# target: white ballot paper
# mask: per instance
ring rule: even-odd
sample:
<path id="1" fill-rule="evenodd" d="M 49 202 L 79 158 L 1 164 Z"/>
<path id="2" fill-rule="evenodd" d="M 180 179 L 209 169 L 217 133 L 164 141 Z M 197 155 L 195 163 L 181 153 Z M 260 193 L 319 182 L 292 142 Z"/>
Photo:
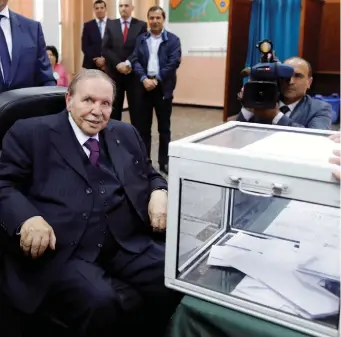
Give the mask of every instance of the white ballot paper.
<path id="1" fill-rule="evenodd" d="M 334 295 L 326 291 L 322 288 L 313 287 L 310 283 L 301 281 L 303 280 L 295 274 L 298 273 L 290 267 L 290 264 L 278 263 L 278 261 L 271 261 L 261 254 L 249 252 L 247 257 L 235 256 L 231 259 L 230 266 L 257 280 L 266 285 L 275 292 L 283 297 L 288 301 L 310 315 L 311 317 L 318 318 L 336 314 L 339 312 L 339 299 Z"/>
<path id="2" fill-rule="evenodd" d="M 280 310 L 309 319 L 313 319 L 310 315 L 299 308 L 289 301 L 284 297 L 277 293 L 266 285 L 259 281 L 248 276 L 246 276 L 230 294 L 256 303 L 260 303 L 268 307 L 275 309 Z"/>
<path id="3" fill-rule="evenodd" d="M 339 310 L 339 298 L 320 286 L 321 277 L 316 273 L 306 274 L 299 271 L 299 266 L 305 266 L 312 253 L 312 246 L 306 246 L 301 251 L 295 243 L 274 238 L 265 239 L 259 236 L 250 235 L 240 232 L 227 241 L 225 246 L 213 246 L 209 255 L 208 264 L 218 266 L 232 267 L 244 273 L 250 278 L 243 279 L 231 294 L 277 309 L 292 313 L 307 318 L 319 318 L 331 315 L 337 314 Z"/>
<path id="4" fill-rule="evenodd" d="M 304 242 L 300 244 L 300 251 L 304 252 L 306 258 L 301 260 L 301 261 L 298 265 L 298 270 L 304 273 L 317 276 L 321 278 L 340 282 L 340 250 L 335 248 L 321 245 L 313 245 Z"/>
<path id="5" fill-rule="evenodd" d="M 319 245 L 324 245 L 339 249 L 340 245 L 340 235 L 341 229 L 340 214 L 340 210 L 341 209 L 295 201 L 291 201 L 272 222 L 263 233 L 287 239 L 298 241 L 302 243 L 309 243 Z"/>

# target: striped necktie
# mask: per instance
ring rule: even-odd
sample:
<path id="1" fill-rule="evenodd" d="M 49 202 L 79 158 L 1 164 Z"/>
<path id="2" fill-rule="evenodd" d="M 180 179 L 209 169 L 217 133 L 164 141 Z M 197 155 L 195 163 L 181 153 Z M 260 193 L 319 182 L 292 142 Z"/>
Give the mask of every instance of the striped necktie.
<path id="1" fill-rule="evenodd" d="M 93 166 L 97 166 L 98 165 L 99 153 L 100 155 L 99 143 L 96 139 L 92 138 L 89 138 L 84 144 L 84 145 L 90 152 L 89 160 Z"/>

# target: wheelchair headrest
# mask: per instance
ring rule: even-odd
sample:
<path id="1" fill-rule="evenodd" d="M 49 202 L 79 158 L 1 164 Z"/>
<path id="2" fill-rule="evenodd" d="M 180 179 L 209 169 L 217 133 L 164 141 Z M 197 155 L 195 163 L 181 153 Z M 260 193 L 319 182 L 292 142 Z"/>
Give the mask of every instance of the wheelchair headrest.
<path id="1" fill-rule="evenodd" d="M 0 150 L 2 147 L 2 140 L 6 133 L 17 120 L 33 117 L 58 113 L 66 108 L 65 95 L 68 88 L 62 87 L 51 87 L 48 86 L 44 87 L 37 87 L 18 89 L 0 93 Z"/>

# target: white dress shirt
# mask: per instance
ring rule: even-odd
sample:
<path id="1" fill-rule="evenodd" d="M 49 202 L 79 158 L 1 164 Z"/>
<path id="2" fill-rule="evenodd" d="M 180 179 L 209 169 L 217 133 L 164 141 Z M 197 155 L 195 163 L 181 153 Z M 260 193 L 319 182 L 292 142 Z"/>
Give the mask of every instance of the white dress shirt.
<path id="1" fill-rule="evenodd" d="M 77 125 L 73 119 L 70 113 L 69 114 L 68 118 L 72 128 L 78 141 L 82 147 L 84 151 L 89 158 L 90 154 L 90 150 L 83 145 L 91 138 L 95 139 L 98 141 L 99 141 L 99 137 L 97 133 L 95 136 L 90 137 L 85 134 Z"/>
<path id="2" fill-rule="evenodd" d="M 125 27 L 125 22 L 127 22 L 128 29 L 130 28 L 132 17 L 128 18 L 127 20 L 125 20 L 122 18 L 120 18 L 122 33 L 123 34 Z"/>
<path id="3" fill-rule="evenodd" d="M 103 38 L 105 31 L 107 21 L 107 17 L 103 18 L 102 20 L 100 20 L 97 18 L 95 19 L 98 27 L 99 27 L 100 21 L 101 21 L 101 31 L 100 31 L 102 39 L 103 39 Z"/>
<path id="4" fill-rule="evenodd" d="M 2 18 L 0 22 L 1 27 L 4 33 L 5 38 L 10 57 L 12 60 L 12 42 L 11 25 L 9 15 L 9 10 L 7 5 L 0 13 L 0 15 L 6 16 Z M 1 58 L 0 61 L 0 68 L 3 76 L 3 70 L 1 62 Z"/>
<path id="5" fill-rule="evenodd" d="M 245 120 L 248 121 L 252 118 L 254 114 L 246 109 L 245 107 L 242 107 L 241 112 Z M 292 112 L 296 106 L 300 101 L 300 100 L 286 106 L 290 109 L 286 114 L 285 112 L 286 117 L 290 117 Z M 279 120 L 283 117 L 284 114 L 282 112 L 279 112 L 275 117 L 272 122 L 272 124 L 278 124 Z M 279 108 L 286 105 L 281 101 L 279 101 Z"/>

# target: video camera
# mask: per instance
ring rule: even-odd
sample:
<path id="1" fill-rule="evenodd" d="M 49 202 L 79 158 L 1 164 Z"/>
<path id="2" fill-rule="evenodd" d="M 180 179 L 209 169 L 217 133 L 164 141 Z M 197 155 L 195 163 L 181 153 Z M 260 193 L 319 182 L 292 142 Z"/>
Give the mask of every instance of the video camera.
<path id="1" fill-rule="evenodd" d="M 294 73 L 294 69 L 290 66 L 282 64 L 275 56 L 273 49 L 273 43 L 269 40 L 264 40 L 255 45 L 261 53 L 261 58 L 260 62 L 251 68 L 242 69 L 241 76 L 250 76 L 250 81 L 244 85 L 243 96 L 241 100 L 244 107 L 247 108 L 252 108 L 271 109 L 275 108 L 280 96 L 280 85 L 279 81 L 283 79 L 289 81 Z"/>

